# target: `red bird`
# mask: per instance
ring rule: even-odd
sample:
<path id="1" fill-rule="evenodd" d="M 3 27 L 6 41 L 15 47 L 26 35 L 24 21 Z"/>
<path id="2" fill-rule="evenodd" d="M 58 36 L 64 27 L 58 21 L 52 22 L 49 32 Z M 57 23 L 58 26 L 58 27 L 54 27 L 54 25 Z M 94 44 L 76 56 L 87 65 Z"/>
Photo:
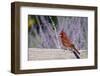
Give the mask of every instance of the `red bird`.
<path id="1" fill-rule="evenodd" d="M 74 51 L 73 52 L 77 59 L 78 58 L 79 59 L 80 58 L 79 54 L 80 56 L 80 53 L 75 47 L 71 40 L 68 38 L 67 34 L 63 31 L 61 31 L 60 35 L 61 41 L 64 47 L 74 49 Z"/>

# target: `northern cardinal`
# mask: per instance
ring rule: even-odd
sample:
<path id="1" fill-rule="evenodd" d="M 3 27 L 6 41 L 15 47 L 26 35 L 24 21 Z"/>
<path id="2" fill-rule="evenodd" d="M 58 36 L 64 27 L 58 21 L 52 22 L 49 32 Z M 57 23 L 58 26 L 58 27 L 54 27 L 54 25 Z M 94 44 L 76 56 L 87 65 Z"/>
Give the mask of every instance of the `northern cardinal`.
<path id="1" fill-rule="evenodd" d="M 75 50 L 73 51 L 72 51 L 76 57 L 77 58 L 78 58 L 79 60 L 80 56 L 79 57 L 80 53 L 75 47 L 71 40 L 68 38 L 67 34 L 63 31 L 61 31 L 60 35 L 61 41 L 63 45 L 65 48 L 70 48 Z"/>

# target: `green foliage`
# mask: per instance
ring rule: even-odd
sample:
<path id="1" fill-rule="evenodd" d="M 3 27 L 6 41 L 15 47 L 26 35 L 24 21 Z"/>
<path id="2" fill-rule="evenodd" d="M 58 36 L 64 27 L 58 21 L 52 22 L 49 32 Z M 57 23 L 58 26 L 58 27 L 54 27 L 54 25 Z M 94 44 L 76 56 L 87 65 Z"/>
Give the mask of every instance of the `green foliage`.
<path id="1" fill-rule="evenodd" d="M 57 27 L 57 22 L 58 24 L 57 17 L 55 16 L 50 16 L 51 20 L 51 24 L 55 27 Z"/>
<path id="2" fill-rule="evenodd" d="M 51 16 L 52 19 L 55 25 L 57 25 L 57 17 L 55 16 Z"/>
<path id="3" fill-rule="evenodd" d="M 31 25 L 37 24 L 36 17 L 34 16 L 29 15 L 28 18 L 28 26 L 29 28 L 33 26 Z"/>

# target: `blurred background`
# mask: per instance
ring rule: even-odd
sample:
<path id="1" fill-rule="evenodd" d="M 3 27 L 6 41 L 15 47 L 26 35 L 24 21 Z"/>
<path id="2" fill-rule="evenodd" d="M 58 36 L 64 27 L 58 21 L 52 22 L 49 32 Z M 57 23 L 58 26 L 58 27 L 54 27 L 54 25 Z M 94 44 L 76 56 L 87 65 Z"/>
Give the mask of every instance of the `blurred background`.
<path id="1" fill-rule="evenodd" d="M 88 42 L 87 40 L 88 38 L 88 18 L 86 17 L 81 17 L 65 16 L 66 17 L 62 16 L 49 16 L 33 15 L 28 15 L 28 47 L 31 48 L 61 48 L 62 46 L 61 40 L 59 36 L 62 30 L 63 31 L 64 31 L 70 40 L 74 44 L 77 49 L 82 50 L 87 50 L 88 46 L 87 48 L 88 44 L 87 46 Z"/>

